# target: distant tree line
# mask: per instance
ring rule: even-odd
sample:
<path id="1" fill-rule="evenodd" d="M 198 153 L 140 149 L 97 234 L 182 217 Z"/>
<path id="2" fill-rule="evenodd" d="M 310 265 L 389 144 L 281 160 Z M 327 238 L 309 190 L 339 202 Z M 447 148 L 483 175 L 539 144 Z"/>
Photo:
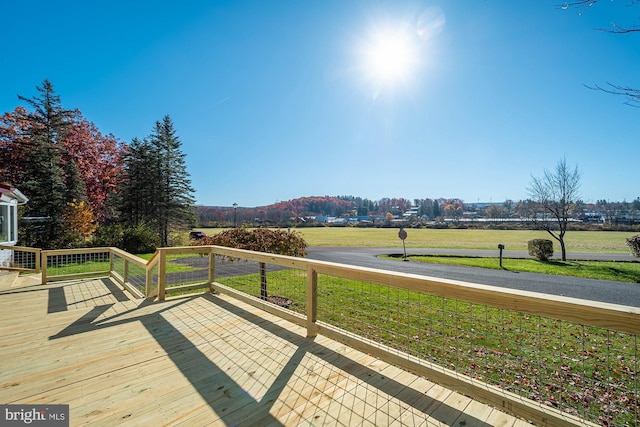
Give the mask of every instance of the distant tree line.
<path id="1" fill-rule="evenodd" d="M 318 197 L 304 197 L 261 207 L 238 207 L 236 211 L 230 206 L 197 206 L 197 223 L 202 227 L 227 227 L 232 225 L 235 219 L 239 225 L 258 226 L 262 225 L 281 226 L 310 225 L 315 217 L 323 216 L 332 217 L 386 217 L 388 213 L 393 218 L 399 218 L 410 211 L 416 214 L 406 218 L 409 224 L 416 225 L 430 223 L 447 223 L 452 226 L 473 225 L 473 220 L 482 219 L 491 221 L 474 225 L 493 227 L 498 223 L 503 228 L 534 228 L 535 224 L 514 223 L 510 225 L 506 220 L 528 219 L 543 211 L 531 200 L 506 200 L 502 202 L 486 203 L 465 203 L 462 199 L 430 198 L 409 200 L 405 198 L 387 198 L 375 200 L 352 196 L 320 196 Z M 633 201 L 611 202 L 599 199 L 596 203 L 586 203 L 580 200 L 572 202 L 571 219 L 584 224 L 573 224 L 574 227 L 591 225 L 595 224 L 611 228 L 636 225 L 640 224 L 640 196 Z M 389 225 L 380 222 L 380 226 Z"/>
<path id="2" fill-rule="evenodd" d="M 170 230 L 187 228 L 195 222 L 194 199 L 181 145 L 168 115 L 156 123 L 152 133 L 143 139 L 135 139 L 128 145 L 110 134 L 104 135 L 77 110 L 65 109 L 51 82 L 45 79 L 34 97 L 17 96 L 25 104 L 0 116 L 0 181 L 16 185 L 30 200 L 21 209 L 20 244 L 49 249 L 93 245 L 115 245 L 136 251 L 140 249 L 153 250 L 158 245 L 168 245 Z"/>

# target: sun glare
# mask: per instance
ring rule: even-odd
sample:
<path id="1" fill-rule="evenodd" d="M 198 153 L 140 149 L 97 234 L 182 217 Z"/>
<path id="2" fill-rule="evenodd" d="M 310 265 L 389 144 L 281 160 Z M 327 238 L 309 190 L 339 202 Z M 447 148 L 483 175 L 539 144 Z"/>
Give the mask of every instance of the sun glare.
<path id="1" fill-rule="evenodd" d="M 373 79 L 379 83 L 391 83 L 405 80 L 411 73 L 417 61 L 417 52 L 408 35 L 396 32 L 382 31 L 375 35 L 367 51 L 366 58 L 366 66 Z"/>
<path id="2" fill-rule="evenodd" d="M 375 19 L 360 39 L 357 46 L 360 62 L 358 66 L 361 82 L 371 94 L 374 100 L 385 93 L 391 95 L 398 90 L 416 93 L 421 83 L 421 75 L 429 66 L 429 62 L 426 57 L 430 55 L 431 47 L 435 45 L 435 40 L 443 30 L 445 25 L 445 18 L 443 13 L 438 7 L 427 7 L 414 16 L 403 19 Z"/>

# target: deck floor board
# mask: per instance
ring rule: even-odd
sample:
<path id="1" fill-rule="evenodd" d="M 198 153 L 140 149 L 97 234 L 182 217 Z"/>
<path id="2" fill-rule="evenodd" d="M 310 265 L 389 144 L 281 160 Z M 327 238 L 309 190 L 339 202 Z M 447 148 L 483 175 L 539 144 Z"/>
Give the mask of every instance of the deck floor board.
<path id="1" fill-rule="evenodd" d="M 307 338 L 305 329 L 227 296 L 207 294 L 155 302 L 128 299 L 109 279 L 88 279 L 39 285 L 33 278 L 26 279 L 21 287 L 19 277 L 14 284 L 0 288 L 0 404 L 70 404 L 70 425 L 114 426 L 179 425 L 270 425 L 357 426 L 406 425 L 424 426 L 447 425 L 526 425 L 522 421 L 325 337 Z"/>

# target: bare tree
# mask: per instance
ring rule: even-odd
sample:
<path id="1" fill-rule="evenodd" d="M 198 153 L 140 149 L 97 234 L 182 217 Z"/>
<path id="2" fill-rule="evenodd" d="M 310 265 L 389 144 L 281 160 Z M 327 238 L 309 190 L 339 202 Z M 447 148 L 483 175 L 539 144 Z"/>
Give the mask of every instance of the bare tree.
<path id="1" fill-rule="evenodd" d="M 533 177 L 528 191 L 534 208 L 530 215 L 530 220 L 540 228 L 548 232 L 561 245 L 562 260 L 566 262 L 566 248 L 564 239 L 567 229 L 569 220 L 576 208 L 579 197 L 579 190 L 581 182 L 581 173 L 576 165 L 572 170 L 568 165 L 564 156 L 558 163 L 554 171 L 545 170 L 542 177 Z"/>
<path id="2" fill-rule="evenodd" d="M 626 85 L 622 85 L 607 83 L 607 86 L 604 87 L 600 85 L 586 86 L 591 89 L 598 90 L 611 94 L 624 96 L 627 100 L 625 104 L 636 107 L 640 107 L 640 90 Z M 613 22 L 609 28 L 596 28 L 597 30 L 609 33 L 618 34 L 640 33 L 640 25 L 621 26 Z M 558 6 L 563 9 L 575 8 L 583 11 L 597 4 L 601 0 L 575 0 Z M 640 4 L 640 0 L 628 0 L 627 6 L 631 6 Z"/>
<path id="3" fill-rule="evenodd" d="M 596 4 L 600 2 L 600 0 L 577 0 L 572 2 L 567 2 L 558 6 L 562 9 L 576 8 L 584 11 L 585 10 L 590 8 Z M 640 26 L 636 25 L 629 27 L 623 27 L 615 23 L 611 23 L 611 28 L 597 28 L 597 30 L 611 33 L 620 34 L 636 32 L 640 32 Z M 636 4 L 640 4 L 640 0 L 629 0 L 627 6 L 631 6 Z"/>

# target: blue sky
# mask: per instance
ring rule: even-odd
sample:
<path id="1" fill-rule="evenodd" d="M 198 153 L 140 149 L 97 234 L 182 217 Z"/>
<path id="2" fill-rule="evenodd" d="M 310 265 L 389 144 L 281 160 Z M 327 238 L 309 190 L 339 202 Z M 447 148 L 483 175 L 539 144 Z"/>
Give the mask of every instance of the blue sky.
<path id="1" fill-rule="evenodd" d="M 260 206 L 304 196 L 351 195 L 377 200 L 383 197 L 428 198 L 460 198 L 467 202 L 525 199 L 531 178 L 553 168 L 562 157 L 583 171 L 581 198 L 589 203 L 601 199 L 630 201 L 640 196 L 636 169 L 640 156 L 640 109 L 624 105 L 624 98 L 589 89 L 584 86 L 611 83 L 640 88 L 640 34 L 615 35 L 593 30 L 598 27 L 639 24 L 640 6 L 630 7 L 625 0 L 605 1 L 585 10 L 557 8 L 561 0 L 377 1 L 300 0 L 242 1 L 70 1 L 5 2 L 2 7 L 2 66 L 0 70 L 0 112 L 11 111 L 20 104 L 16 94 L 31 97 L 44 79 L 50 79 L 66 108 L 77 108 L 104 133 L 111 133 L 124 142 L 150 134 L 155 122 L 169 113 L 181 138 L 198 205 Z"/>

